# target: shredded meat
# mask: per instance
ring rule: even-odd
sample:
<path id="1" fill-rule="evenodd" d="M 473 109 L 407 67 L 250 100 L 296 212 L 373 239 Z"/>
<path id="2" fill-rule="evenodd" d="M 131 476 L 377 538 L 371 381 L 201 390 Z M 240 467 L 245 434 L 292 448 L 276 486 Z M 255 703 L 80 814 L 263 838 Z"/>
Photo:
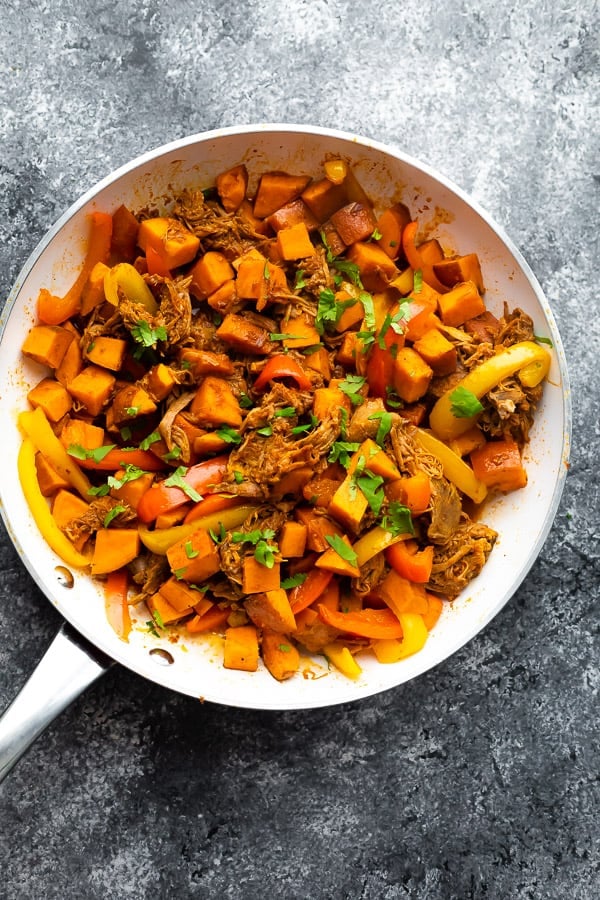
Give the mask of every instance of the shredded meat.
<path id="1" fill-rule="evenodd" d="M 391 445 L 398 467 L 402 474 L 412 476 L 420 470 L 424 471 L 432 478 L 442 478 L 442 467 L 440 462 L 434 457 L 421 448 L 414 438 L 415 429 L 401 421 L 393 426 L 390 432 Z"/>
<path id="2" fill-rule="evenodd" d="M 219 545 L 219 554 L 221 562 L 221 569 L 230 581 L 238 585 L 242 585 L 242 573 L 244 557 L 253 553 L 251 544 L 233 540 L 231 533 L 228 533 L 224 540 Z M 238 533 L 248 533 L 257 530 L 264 531 L 270 529 L 276 533 L 280 530 L 288 517 L 289 508 L 294 504 L 278 507 L 266 504 L 256 509 L 237 530 Z"/>
<path id="3" fill-rule="evenodd" d="M 455 599 L 460 593 L 481 571 L 494 545 L 497 535 L 495 531 L 481 523 L 472 522 L 464 513 L 461 523 L 445 543 L 437 545 L 434 549 L 434 558 L 431 578 L 427 588 L 442 594 L 449 600 Z"/>
<path id="4" fill-rule="evenodd" d="M 144 557 L 137 558 L 143 561 L 143 565 L 139 565 L 135 567 L 132 577 L 134 582 L 140 586 L 140 590 L 131 598 L 131 602 L 135 604 L 140 602 L 145 601 L 158 591 L 160 587 L 169 576 L 170 572 L 168 562 L 166 557 L 148 552 Z"/>
<path id="5" fill-rule="evenodd" d="M 442 544 L 449 540 L 459 526 L 462 507 L 460 496 L 453 484 L 443 477 L 430 478 L 431 488 L 431 522 L 427 531 L 427 535 L 430 541 L 435 544 Z"/>
<path id="6" fill-rule="evenodd" d="M 347 431 L 347 440 L 353 442 L 361 442 L 368 438 L 374 439 L 377 433 L 380 424 L 380 420 L 378 414 L 385 412 L 385 406 L 382 399 L 368 399 L 357 408 L 351 416 Z M 394 413 L 390 413 L 392 422 L 396 424 L 400 423 L 400 416 Z"/>
<path id="7" fill-rule="evenodd" d="M 363 596 L 370 594 L 384 577 L 386 573 L 386 568 L 385 559 L 382 553 L 378 553 L 366 563 L 361 566 L 361 574 L 359 578 L 352 579 L 352 587 L 356 594 Z"/>
<path id="8" fill-rule="evenodd" d="M 270 390 L 262 398 L 260 404 L 249 412 L 242 427 L 242 431 L 262 427 L 268 424 L 275 418 L 282 418 L 275 415 L 277 411 L 293 407 L 296 412 L 293 425 L 297 424 L 297 417 L 305 413 L 312 408 L 313 396 L 310 391 L 302 392 L 288 387 L 283 383 L 275 382 Z M 285 416 L 287 420 L 291 417 Z"/>
<path id="9" fill-rule="evenodd" d="M 503 318 L 500 321 L 502 326 L 497 337 L 497 346 L 502 346 L 507 347 L 522 341 L 532 341 L 534 338 L 534 333 L 533 322 L 529 315 L 518 307 L 511 311 L 505 302 Z"/>
<path id="10" fill-rule="evenodd" d="M 121 501 L 108 496 L 97 498 L 90 503 L 88 510 L 80 516 L 70 521 L 63 530 L 67 536 L 72 542 L 77 543 L 81 537 L 91 535 L 103 527 L 106 516 L 118 506 L 122 509 L 112 521 L 117 526 L 121 527 L 136 518 L 136 512 Z"/>
<path id="11" fill-rule="evenodd" d="M 151 329 L 165 328 L 167 335 L 167 339 L 164 343 L 165 350 L 185 340 L 190 334 L 192 320 L 191 303 L 188 288 L 190 278 L 173 280 L 154 275 L 148 278 L 148 282 L 153 288 L 159 304 L 159 311 L 154 315 L 141 304 L 122 296 L 119 305 L 119 314 L 126 329 L 130 332 L 142 321 L 147 322 Z"/>

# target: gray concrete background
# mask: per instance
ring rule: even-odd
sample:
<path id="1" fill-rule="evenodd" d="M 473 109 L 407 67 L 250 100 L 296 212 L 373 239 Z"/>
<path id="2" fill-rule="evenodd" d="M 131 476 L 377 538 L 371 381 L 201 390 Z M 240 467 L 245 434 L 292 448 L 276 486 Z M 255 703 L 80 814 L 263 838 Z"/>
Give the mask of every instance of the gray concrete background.
<path id="1" fill-rule="evenodd" d="M 569 898 L 587 900 L 599 896 L 598 684 L 598 240 L 598 4 L 592 0 L 486 0 L 468 2 L 320 0 L 205 2 L 24 2 L 0 0 L 0 296 L 4 299 L 28 254 L 55 219 L 95 181 L 142 151 L 181 136 L 221 125 L 262 121 L 308 122 L 362 133 L 421 157 L 469 191 L 506 229 L 525 254 L 547 293 L 566 345 L 573 390 L 574 433 L 571 470 L 554 529 L 524 585 L 493 623 L 458 654 L 414 683 L 360 703 L 330 710 L 276 714 L 211 707 L 168 693 L 121 669 L 113 670 L 49 728 L 0 790 L 0 894 L 7 898 L 66 898 L 365 898 Z M 2 527 L 0 534 L 0 706 L 8 702 L 46 648 L 60 621 L 28 577 Z"/>

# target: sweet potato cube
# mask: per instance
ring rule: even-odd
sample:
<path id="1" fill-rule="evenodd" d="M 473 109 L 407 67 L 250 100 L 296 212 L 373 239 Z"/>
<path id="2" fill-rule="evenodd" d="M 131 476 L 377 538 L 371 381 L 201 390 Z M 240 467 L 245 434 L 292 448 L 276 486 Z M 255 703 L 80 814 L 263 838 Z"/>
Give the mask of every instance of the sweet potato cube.
<path id="1" fill-rule="evenodd" d="M 190 370 L 195 378 L 199 378 L 206 375 L 229 376 L 233 375 L 234 371 L 234 366 L 231 360 L 227 354 L 206 350 L 202 350 L 194 348 L 184 348 L 180 353 L 179 357 L 182 367 Z"/>
<path id="2" fill-rule="evenodd" d="M 111 490 L 111 496 L 128 504 L 132 509 L 136 510 L 141 498 L 152 485 L 154 478 L 153 473 L 145 473 L 137 478 L 126 482 L 120 487 L 113 487 Z M 114 473 L 114 477 L 117 481 L 121 481 L 125 474 L 124 470 L 119 469 Z"/>
<path id="3" fill-rule="evenodd" d="M 326 178 L 312 183 L 302 192 L 301 198 L 318 222 L 322 223 L 329 219 L 338 210 L 348 202 L 347 192 L 343 184 L 335 184 Z"/>
<path id="4" fill-rule="evenodd" d="M 138 236 L 138 244 L 145 252 L 149 245 L 159 256 L 169 270 L 173 269 L 191 262 L 195 257 L 200 245 L 200 240 L 180 222 L 172 217 L 156 217 L 142 221 L 139 227 Z"/>
<path id="5" fill-rule="evenodd" d="M 315 254 L 315 249 L 311 241 L 307 227 L 303 221 L 282 229 L 278 232 L 277 239 L 278 247 L 284 260 L 304 259 Z"/>
<path id="6" fill-rule="evenodd" d="M 104 441 L 105 433 L 103 428 L 92 424 L 81 419 L 76 419 L 68 418 L 61 429 L 60 436 L 60 440 L 66 450 L 73 445 L 81 447 L 85 450 L 93 450 L 104 445 Z"/>
<path id="7" fill-rule="evenodd" d="M 50 497 L 62 489 L 68 489 L 71 484 L 51 466 L 40 452 L 36 452 L 35 460 L 38 483 L 42 494 L 46 497 Z"/>
<path id="8" fill-rule="evenodd" d="M 367 438 L 361 444 L 357 454 L 366 460 L 365 467 L 374 474 L 382 477 L 387 481 L 392 481 L 400 478 L 400 472 L 396 465 L 374 440 Z"/>
<path id="9" fill-rule="evenodd" d="M 126 422 L 130 422 L 138 417 L 151 414 L 156 411 L 157 405 L 147 391 L 135 384 L 130 384 L 120 389 L 115 395 L 112 406 L 113 418 L 114 425 L 119 425 Z"/>
<path id="10" fill-rule="evenodd" d="M 297 316 L 288 320 L 285 325 L 285 334 L 294 335 L 294 338 L 285 339 L 282 344 L 288 349 L 309 347 L 320 343 L 320 336 L 314 325 L 306 320 L 303 316 Z"/>
<path id="11" fill-rule="evenodd" d="M 178 609 L 169 602 L 159 590 L 146 601 L 150 613 L 156 624 L 160 626 L 174 624 L 194 612 L 192 605 L 186 609 Z"/>
<path id="12" fill-rule="evenodd" d="M 68 388 L 71 381 L 82 371 L 83 365 L 83 357 L 80 345 L 80 334 L 69 321 L 63 327 L 72 334 L 74 338 L 69 345 L 59 365 L 55 371 L 55 377 L 64 386 Z"/>
<path id="13" fill-rule="evenodd" d="M 433 267 L 434 273 L 441 283 L 447 287 L 451 288 L 462 282 L 473 281 L 480 295 L 484 293 L 484 287 L 482 274 L 478 256 L 474 252 L 466 255 L 453 257 L 434 263 Z"/>
<path id="14" fill-rule="evenodd" d="M 356 333 L 348 331 L 344 334 L 342 342 L 339 346 L 335 359 L 337 363 L 347 369 L 354 369 L 356 365 L 357 356 L 360 352 L 362 344 Z"/>
<path id="15" fill-rule="evenodd" d="M 29 392 L 27 396 L 30 403 L 34 408 L 41 407 L 49 421 L 54 422 L 58 422 L 62 417 L 68 413 L 72 406 L 72 400 L 71 396 L 64 386 L 58 382 L 53 378 L 46 378 L 41 381 Z"/>
<path id="16" fill-rule="evenodd" d="M 280 588 L 280 563 L 275 563 L 270 569 L 251 556 L 245 556 L 243 563 L 243 576 L 242 589 L 245 594 L 250 594 L 259 593 L 266 591 L 276 590 Z"/>
<path id="17" fill-rule="evenodd" d="M 332 222 L 328 221 L 323 224 L 320 229 L 320 234 L 330 252 L 334 256 L 341 256 L 345 251 L 347 246 L 342 239 Z"/>
<path id="18" fill-rule="evenodd" d="M 397 259 L 402 253 L 402 235 L 404 228 L 411 222 L 411 214 L 407 207 L 401 203 L 397 203 L 384 211 L 377 220 L 376 228 L 381 236 L 378 240 L 378 244 L 385 253 L 392 259 Z"/>
<path id="19" fill-rule="evenodd" d="M 237 351 L 254 355 L 264 355 L 272 345 L 268 330 L 239 315 L 230 312 L 223 320 L 216 332 L 217 337 Z"/>
<path id="20" fill-rule="evenodd" d="M 209 306 L 221 315 L 225 315 L 231 311 L 235 305 L 238 299 L 237 294 L 236 283 L 234 279 L 230 279 L 208 297 L 206 301 Z"/>
<path id="21" fill-rule="evenodd" d="M 167 554 L 169 565 L 176 578 L 193 583 L 200 582 L 218 572 L 220 568 L 220 558 L 213 540 L 205 529 L 200 528 L 187 537 L 179 540 L 168 549 Z"/>
<path id="22" fill-rule="evenodd" d="M 350 248 L 347 254 L 347 258 L 358 266 L 362 283 L 368 291 L 384 291 L 399 273 L 394 261 L 375 243 L 366 243 L 358 241 Z"/>
<path id="23" fill-rule="evenodd" d="M 507 492 L 525 487 L 527 483 L 527 474 L 523 466 L 518 445 L 513 439 L 509 439 L 489 441 L 482 446 L 472 451 L 470 455 L 471 464 L 476 477 L 488 487 Z"/>
<path id="24" fill-rule="evenodd" d="M 236 289 L 237 297 L 241 299 L 254 299 L 258 301 L 257 306 L 264 305 L 270 293 L 278 290 L 287 292 L 287 282 L 283 270 L 275 264 L 270 262 L 261 254 L 255 251 L 251 251 L 235 261 L 234 265 L 237 270 Z"/>
<path id="25" fill-rule="evenodd" d="M 362 304 L 358 299 L 354 298 L 345 290 L 341 290 L 336 292 L 335 296 L 336 302 L 342 306 L 343 310 L 340 315 L 336 324 L 336 331 L 340 333 L 360 324 L 364 317 L 364 308 Z"/>
<path id="26" fill-rule="evenodd" d="M 103 262 L 99 262 L 94 265 L 82 290 L 81 303 L 81 308 L 80 312 L 82 316 L 87 316 L 94 309 L 106 300 L 104 288 L 105 275 L 109 271 L 109 267 Z"/>
<path id="27" fill-rule="evenodd" d="M 57 491 L 52 504 L 52 515 L 58 527 L 62 530 L 73 520 L 85 514 L 89 509 L 89 504 L 69 490 L 64 489 Z M 77 550 L 81 551 L 88 539 L 89 535 L 83 533 L 74 544 Z"/>
<path id="28" fill-rule="evenodd" d="M 92 417 L 97 416 L 108 401 L 114 388 L 116 378 L 106 370 L 96 366 L 90 365 L 82 370 L 69 384 L 68 389 L 70 394 L 81 403 Z"/>
<path id="29" fill-rule="evenodd" d="M 199 425 L 217 426 L 225 424 L 237 429 L 242 423 L 242 415 L 239 403 L 227 381 L 215 376 L 206 376 L 198 389 L 189 410 Z"/>
<path id="30" fill-rule="evenodd" d="M 253 211 L 255 216 L 259 218 L 266 218 L 283 206 L 299 197 L 310 181 L 310 176 L 288 174 L 274 171 L 262 175 L 255 198 Z"/>
<path id="31" fill-rule="evenodd" d="M 394 364 L 393 377 L 393 385 L 399 397 L 407 403 L 413 403 L 422 397 L 426 392 L 433 376 L 433 371 L 417 351 L 410 347 L 402 347 L 398 351 Z"/>
<path id="32" fill-rule="evenodd" d="M 477 289 L 476 284 L 471 280 L 457 285 L 445 294 L 439 296 L 439 307 L 440 315 L 444 324 L 456 327 L 460 326 L 468 319 L 476 317 L 485 312 L 485 304 Z"/>
<path id="33" fill-rule="evenodd" d="M 318 372 L 326 382 L 331 378 L 331 366 L 328 353 L 325 347 L 321 346 L 313 352 L 306 355 L 304 361 L 306 367 Z"/>
<path id="34" fill-rule="evenodd" d="M 140 538 L 137 529 L 113 528 L 103 528 L 98 531 L 96 535 L 94 553 L 92 559 L 91 569 L 92 575 L 98 575 L 105 574 L 123 567 L 131 562 L 140 554 Z"/>
<path id="35" fill-rule="evenodd" d="M 316 388 L 313 395 L 313 413 L 319 421 L 323 421 L 331 412 L 340 408 L 344 408 L 349 414 L 351 411 L 351 402 L 349 397 L 336 387 L 330 386 L 326 388 Z"/>
<path id="36" fill-rule="evenodd" d="M 358 490 L 350 471 L 336 491 L 328 507 L 329 514 L 339 522 L 345 528 L 355 533 L 359 530 L 361 521 L 368 508 L 368 501 L 362 492 Z"/>
<path id="37" fill-rule="evenodd" d="M 56 325 L 39 325 L 33 327 L 29 332 L 22 346 L 22 354 L 49 368 L 55 369 L 59 366 L 74 337 L 73 333 L 62 326 Z"/>
<path id="38" fill-rule="evenodd" d="M 336 574 L 352 577 L 360 577 L 360 569 L 355 565 L 341 556 L 333 547 L 329 547 L 315 562 L 315 567 L 321 569 L 333 572 Z M 350 549 L 351 547 L 350 541 L 346 535 L 342 535 L 342 539 L 345 545 Z"/>
<path id="39" fill-rule="evenodd" d="M 240 164 L 218 175 L 216 179 L 216 186 L 219 196 L 221 204 L 226 211 L 230 213 L 235 212 L 238 210 L 245 198 L 248 184 L 248 173 L 245 165 Z"/>
<path id="40" fill-rule="evenodd" d="M 136 254 L 137 238 L 139 227 L 139 222 L 133 213 L 126 206 L 120 205 L 112 216 L 111 254 L 116 260 L 121 261 L 133 262 Z"/>
<path id="41" fill-rule="evenodd" d="M 215 251 L 207 251 L 195 264 L 191 270 L 190 292 L 199 299 L 203 299 L 217 290 L 226 282 L 232 279 L 235 273 L 230 263 L 222 253 Z"/>
<path id="42" fill-rule="evenodd" d="M 455 371 L 457 366 L 457 349 L 439 330 L 434 328 L 425 332 L 422 337 L 414 342 L 413 347 L 432 369 L 435 375 L 439 376 L 448 375 Z"/>
<path id="43" fill-rule="evenodd" d="M 342 240 L 347 246 L 360 241 L 364 241 L 372 235 L 376 227 L 377 221 L 370 207 L 357 202 L 352 202 L 335 212 L 331 217 L 331 222 Z"/>
<path id="44" fill-rule="evenodd" d="M 214 432 L 208 432 L 194 438 L 193 445 L 193 449 L 196 456 L 200 458 L 206 458 L 215 454 L 226 450 L 230 446 L 227 441 Z"/>
<path id="45" fill-rule="evenodd" d="M 179 612 L 185 614 L 194 608 L 199 615 L 203 614 L 199 610 L 203 608 L 205 612 L 214 605 L 204 597 L 198 590 L 191 587 L 184 581 L 172 577 L 161 585 L 159 592 L 172 607 Z"/>
<path id="46" fill-rule="evenodd" d="M 281 555 L 285 559 L 296 557 L 303 557 L 306 549 L 307 529 L 305 525 L 299 522 L 287 521 L 283 526 L 278 540 Z"/>
<path id="47" fill-rule="evenodd" d="M 226 668 L 244 671 L 256 671 L 258 667 L 259 649 L 257 629 L 253 626 L 248 625 L 226 628 L 225 635 L 223 664 Z"/>
<path id="48" fill-rule="evenodd" d="M 341 536 L 342 532 L 338 524 L 326 515 L 320 515 L 311 507 L 298 506 L 295 511 L 296 518 L 307 528 L 306 545 L 309 550 L 316 552 L 323 552 L 329 545 L 327 540 L 327 536 Z"/>
<path id="49" fill-rule="evenodd" d="M 244 607 L 251 621 L 259 628 L 267 628 L 280 633 L 296 631 L 296 622 L 285 590 L 280 588 L 254 594 L 245 601 Z"/>
<path id="50" fill-rule="evenodd" d="M 272 229 L 277 233 L 281 230 L 300 223 L 304 224 L 309 232 L 318 229 L 319 223 L 302 199 L 298 199 L 282 207 L 274 212 L 267 220 Z"/>
<path id="51" fill-rule="evenodd" d="M 300 655 L 295 645 L 284 635 L 268 629 L 263 629 L 261 645 L 261 651 L 264 664 L 272 676 L 279 681 L 287 680 L 298 671 L 300 663 Z"/>
<path id="52" fill-rule="evenodd" d="M 151 368 L 148 373 L 146 381 L 147 390 L 153 401 L 157 403 L 165 399 L 177 384 L 177 381 L 172 369 L 163 363 L 159 363 Z"/>
<path id="53" fill-rule="evenodd" d="M 99 336 L 93 340 L 86 350 L 86 356 L 89 362 L 113 371 L 118 371 L 121 369 L 127 348 L 127 341 L 123 339 L 104 336 Z"/>

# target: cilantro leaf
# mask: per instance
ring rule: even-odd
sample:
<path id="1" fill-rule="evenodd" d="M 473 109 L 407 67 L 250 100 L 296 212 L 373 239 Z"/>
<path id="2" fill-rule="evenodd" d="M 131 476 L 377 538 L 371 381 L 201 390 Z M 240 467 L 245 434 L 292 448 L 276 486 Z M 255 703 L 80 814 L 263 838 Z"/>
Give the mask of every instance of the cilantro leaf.
<path id="1" fill-rule="evenodd" d="M 117 489 L 130 482 L 135 480 L 148 473 L 144 470 L 132 464 L 122 463 L 123 471 L 122 475 L 118 478 L 112 475 L 108 477 L 107 482 L 108 487 Z"/>
<path id="2" fill-rule="evenodd" d="M 226 425 L 224 425 L 217 429 L 215 433 L 224 441 L 229 444 L 239 445 L 242 441 L 242 438 L 239 432 L 235 429 Z"/>
<path id="3" fill-rule="evenodd" d="M 355 567 L 357 564 L 357 555 L 353 549 L 338 535 L 325 535 L 325 538 L 332 548 L 340 557 Z"/>
<path id="4" fill-rule="evenodd" d="M 245 392 L 241 392 L 239 399 L 239 403 L 242 408 L 247 409 L 251 408 L 254 405 L 252 399 Z"/>
<path id="5" fill-rule="evenodd" d="M 392 417 L 390 413 L 386 411 L 381 412 L 377 412 L 368 417 L 371 420 L 375 420 L 379 419 L 379 425 L 375 439 L 377 444 L 383 447 L 383 444 L 392 427 Z"/>
<path id="6" fill-rule="evenodd" d="M 118 504 L 109 511 L 104 518 L 103 523 L 103 527 L 107 528 L 114 519 L 118 517 L 121 513 L 126 512 L 126 508 L 124 505 Z"/>
<path id="7" fill-rule="evenodd" d="M 136 342 L 143 348 L 155 347 L 158 340 L 166 341 L 168 336 L 166 328 L 163 326 L 152 328 L 148 322 L 144 320 L 138 320 L 134 326 L 130 330 L 131 335 Z"/>
<path id="8" fill-rule="evenodd" d="M 262 436 L 270 436 L 274 433 L 273 432 L 272 426 L 269 425 L 256 429 L 256 433 Z"/>
<path id="9" fill-rule="evenodd" d="M 298 269 L 295 274 L 294 290 L 299 290 L 305 287 L 307 283 L 305 277 L 305 271 L 302 269 Z"/>
<path id="10" fill-rule="evenodd" d="M 534 335 L 534 339 L 536 342 L 549 345 L 552 349 L 554 347 L 552 340 L 548 337 L 536 335 Z"/>
<path id="11" fill-rule="evenodd" d="M 389 505 L 386 513 L 383 517 L 381 523 L 382 527 L 389 531 L 394 535 L 403 534 L 410 534 L 414 536 L 415 532 L 410 509 L 397 501 L 392 501 Z"/>
<path id="12" fill-rule="evenodd" d="M 367 500 L 370 507 L 375 515 L 378 516 L 384 501 L 384 496 L 383 487 L 384 479 L 380 476 L 376 475 L 366 468 L 362 473 L 358 475 L 354 479 L 361 492 Z"/>
<path id="13" fill-rule="evenodd" d="M 112 450 L 117 446 L 115 444 L 105 445 L 89 450 L 78 444 L 71 444 L 67 449 L 67 453 L 75 458 L 80 460 L 91 459 L 98 463 L 104 459 L 108 454 Z"/>
<path id="14" fill-rule="evenodd" d="M 291 646 L 287 644 L 283 643 L 278 645 L 278 649 L 282 652 L 288 653 L 291 652 Z"/>
<path id="15" fill-rule="evenodd" d="M 271 540 L 275 535 L 275 531 L 271 529 L 263 529 L 265 530 L 255 529 L 249 532 L 232 532 L 231 538 L 234 543 L 249 543 L 256 545 L 261 540 Z"/>
<path id="16" fill-rule="evenodd" d="M 191 540 L 186 541 L 184 546 L 186 555 L 188 559 L 196 558 L 199 554 L 199 550 L 194 550 L 193 545 Z"/>
<path id="17" fill-rule="evenodd" d="M 423 282 L 422 269 L 418 269 L 414 271 L 413 280 L 413 289 L 412 294 L 419 294 L 422 290 Z"/>
<path id="18" fill-rule="evenodd" d="M 376 324 L 373 298 L 371 294 L 365 291 L 361 291 L 359 298 L 364 310 L 364 318 L 366 329 L 370 330 L 374 330 Z"/>
<path id="19" fill-rule="evenodd" d="M 209 529 L 209 533 L 211 537 L 216 544 L 220 544 L 225 539 L 226 535 L 226 530 L 222 522 L 220 522 L 218 532 L 213 531 L 213 529 Z"/>
<path id="20" fill-rule="evenodd" d="M 296 415 L 296 410 L 293 406 L 289 406 L 274 411 L 274 417 L 292 417 Z"/>
<path id="21" fill-rule="evenodd" d="M 268 568 L 273 568 L 275 561 L 275 555 L 279 548 L 269 544 L 264 540 L 260 539 L 256 545 L 254 555 L 255 559 L 261 564 Z"/>
<path id="22" fill-rule="evenodd" d="M 376 226 L 370 237 L 372 240 L 377 241 L 381 240 L 383 236 L 382 234 Z"/>
<path id="23" fill-rule="evenodd" d="M 168 461 L 172 460 L 177 459 L 181 456 L 181 451 L 182 453 L 180 446 L 174 445 L 170 451 L 163 455 L 163 460 Z"/>
<path id="24" fill-rule="evenodd" d="M 291 576 L 286 579 L 281 580 L 280 585 L 281 589 L 291 589 L 300 585 L 304 583 L 307 578 L 308 577 L 306 573 L 297 573 Z"/>
<path id="25" fill-rule="evenodd" d="M 457 418 L 469 418 L 476 415 L 483 410 L 483 406 L 473 392 L 459 385 L 450 395 L 451 413 Z"/>
<path id="26" fill-rule="evenodd" d="M 189 484 L 184 480 L 188 470 L 185 466 L 179 466 L 164 482 L 165 486 L 170 487 L 172 486 L 180 488 L 189 498 L 195 502 L 199 502 L 203 497 Z"/>
<path id="27" fill-rule="evenodd" d="M 341 274 L 347 276 L 348 280 L 360 289 L 363 290 L 363 285 L 360 278 L 360 271 L 358 265 L 347 260 L 336 257 L 331 261 L 331 265 Z"/>
<path id="28" fill-rule="evenodd" d="M 234 475 L 234 479 L 237 484 L 241 484 L 244 480 L 244 477 L 241 471 L 235 470 L 233 474 Z"/>
<path id="29" fill-rule="evenodd" d="M 295 426 L 291 428 L 291 433 L 295 435 L 300 434 L 306 433 L 312 429 L 314 424 L 310 423 L 305 423 L 307 424 L 302 424 Z"/>
<path id="30" fill-rule="evenodd" d="M 300 337 L 298 334 L 286 333 L 270 333 L 269 336 L 270 340 L 274 342 L 277 341 L 292 340 L 296 340 Z"/>
<path id="31" fill-rule="evenodd" d="M 357 442 L 341 441 L 337 441 L 332 444 L 328 458 L 328 462 L 333 463 L 338 462 L 347 469 L 350 463 L 350 454 L 356 452 L 359 448 L 360 444 Z"/>
<path id="32" fill-rule="evenodd" d="M 157 431 L 153 431 L 142 440 L 139 445 L 140 449 L 148 450 L 152 444 L 161 440 L 161 434 Z"/>
<path id="33" fill-rule="evenodd" d="M 345 379 L 338 385 L 339 389 L 349 397 L 353 405 L 360 405 L 364 399 L 359 392 L 366 382 L 366 378 L 358 375 L 347 375 Z"/>
<path id="34" fill-rule="evenodd" d="M 110 491 L 110 486 L 107 482 L 101 485 L 96 487 L 90 487 L 88 491 L 88 495 L 93 496 L 102 497 L 107 495 Z"/>

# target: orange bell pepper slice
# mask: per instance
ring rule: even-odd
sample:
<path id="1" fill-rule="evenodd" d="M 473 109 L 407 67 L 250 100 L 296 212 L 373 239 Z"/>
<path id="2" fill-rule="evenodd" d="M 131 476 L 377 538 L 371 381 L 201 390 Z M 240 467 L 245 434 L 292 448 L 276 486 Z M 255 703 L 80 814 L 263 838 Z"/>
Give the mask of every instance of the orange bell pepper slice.
<path id="1" fill-rule="evenodd" d="M 385 551 L 386 560 L 398 574 L 412 582 L 424 584 L 428 582 L 431 576 L 434 548 L 430 545 L 419 551 L 416 541 L 408 540 L 389 546 Z"/>
<path id="2" fill-rule="evenodd" d="M 115 471 L 126 464 L 132 465 L 147 471 L 157 472 L 166 469 L 165 463 L 151 452 L 135 448 L 126 449 L 115 447 L 109 451 L 103 458 L 97 461 L 92 458 L 77 459 L 79 466 L 85 469 L 99 471 Z"/>
<path id="3" fill-rule="evenodd" d="M 253 386 L 255 391 L 263 391 L 272 379 L 289 378 L 295 381 L 296 385 L 299 390 L 307 390 L 311 389 L 312 385 L 310 380 L 300 365 L 293 359 L 283 354 L 281 355 L 276 355 L 270 358 L 256 379 Z"/>
<path id="4" fill-rule="evenodd" d="M 320 603 L 318 609 L 320 617 L 324 623 L 345 632 L 358 636 L 373 639 L 401 638 L 403 634 L 402 626 L 394 613 L 388 609 L 375 609 L 369 608 L 347 613 L 335 611 Z"/>
<path id="5" fill-rule="evenodd" d="M 439 281 L 433 270 L 433 265 L 425 261 L 416 246 L 415 240 L 418 227 L 417 221 L 407 224 L 402 235 L 402 247 L 407 260 L 412 269 L 421 271 L 423 280 L 431 287 L 439 293 L 447 293 L 449 289 Z"/>
<path id="6" fill-rule="evenodd" d="M 200 501 L 188 512 L 184 519 L 184 524 L 194 521 L 206 515 L 243 505 L 246 503 L 245 499 L 233 496 L 226 496 L 219 494 L 211 494 Z"/>
<path id="7" fill-rule="evenodd" d="M 106 578 L 104 594 L 105 598 L 105 608 L 108 622 L 121 640 L 127 641 L 131 630 L 131 621 L 128 602 L 128 591 L 129 581 L 127 569 L 123 568 L 109 573 Z"/>
<path id="8" fill-rule="evenodd" d="M 334 573 L 328 570 L 314 569 L 309 572 L 305 582 L 290 590 L 289 600 L 292 611 L 295 615 L 308 607 L 323 594 L 332 578 Z"/>
<path id="9" fill-rule="evenodd" d="M 38 299 L 38 316 L 43 323 L 51 325 L 58 325 L 77 314 L 80 308 L 82 291 L 94 266 L 99 262 L 106 263 L 109 257 L 112 232 L 112 215 L 100 212 L 93 212 L 90 217 L 91 228 L 88 246 L 82 268 L 75 282 L 66 294 L 62 297 L 53 296 L 45 287 L 41 289 Z"/>
<path id="10" fill-rule="evenodd" d="M 138 519 L 145 524 L 155 520 L 158 516 L 176 509 L 189 502 L 190 498 L 183 489 L 175 485 L 166 485 L 164 481 L 150 487 L 140 500 L 137 509 Z M 197 492 L 208 491 L 222 482 L 227 470 L 228 455 L 222 455 L 198 464 L 189 468 L 183 477 L 184 483 Z"/>

